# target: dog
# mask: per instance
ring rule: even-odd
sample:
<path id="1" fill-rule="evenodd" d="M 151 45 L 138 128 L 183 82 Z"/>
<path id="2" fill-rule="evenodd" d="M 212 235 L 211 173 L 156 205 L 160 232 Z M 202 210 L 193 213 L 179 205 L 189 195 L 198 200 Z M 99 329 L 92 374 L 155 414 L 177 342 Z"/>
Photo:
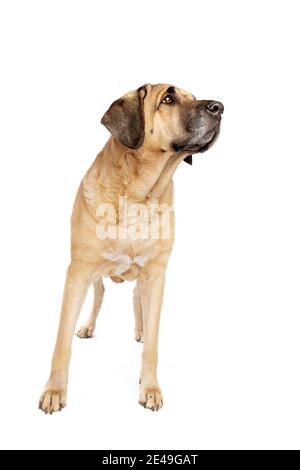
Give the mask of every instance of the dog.
<path id="1" fill-rule="evenodd" d="M 111 136 L 82 180 L 75 200 L 71 221 L 71 262 L 67 271 L 60 320 L 49 379 L 40 398 L 39 407 L 46 413 L 56 412 L 66 406 L 67 383 L 72 341 L 77 320 L 89 286 L 93 283 L 94 293 L 94 302 L 91 314 L 87 322 L 76 334 L 81 338 L 88 338 L 93 335 L 104 292 L 102 277 L 110 277 L 115 283 L 136 280 L 133 298 L 135 321 L 135 339 L 143 343 L 142 361 L 140 379 L 139 403 L 149 410 L 159 410 L 163 404 L 162 393 L 157 380 L 157 349 L 160 315 L 163 299 L 165 273 L 174 240 L 173 185 L 172 176 L 182 160 L 192 165 L 192 154 L 206 152 L 218 138 L 222 114 L 224 109 L 222 102 L 210 100 L 198 100 L 190 93 L 169 84 L 146 84 L 113 102 L 100 121 L 110 132 Z"/>

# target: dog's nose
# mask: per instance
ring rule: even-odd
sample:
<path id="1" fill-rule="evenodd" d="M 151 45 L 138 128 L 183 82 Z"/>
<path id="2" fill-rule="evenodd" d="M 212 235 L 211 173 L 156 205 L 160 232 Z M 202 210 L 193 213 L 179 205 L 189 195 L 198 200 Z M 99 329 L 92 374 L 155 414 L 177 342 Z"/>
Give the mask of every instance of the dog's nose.
<path id="1" fill-rule="evenodd" d="M 218 116 L 222 114 L 224 110 L 224 107 L 222 103 L 217 101 L 212 101 L 207 104 L 206 103 L 206 108 L 209 113 L 214 116 Z"/>

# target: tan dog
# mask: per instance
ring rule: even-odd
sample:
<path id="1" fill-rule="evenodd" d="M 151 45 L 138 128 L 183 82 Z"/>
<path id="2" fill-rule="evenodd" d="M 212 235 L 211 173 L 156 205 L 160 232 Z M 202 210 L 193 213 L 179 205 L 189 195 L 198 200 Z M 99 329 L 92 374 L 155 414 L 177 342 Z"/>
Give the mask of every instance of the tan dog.
<path id="1" fill-rule="evenodd" d="M 215 101 L 197 101 L 191 94 L 172 86 L 163 84 L 153 85 L 147 84 L 114 102 L 101 119 L 112 135 L 81 182 L 73 208 L 72 223 L 71 263 L 67 271 L 60 322 L 50 376 L 40 400 L 40 408 L 47 413 L 57 411 L 66 405 L 67 382 L 72 340 L 77 320 L 89 286 L 94 283 L 94 303 L 91 315 L 86 325 L 79 329 L 78 336 L 82 338 L 92 337 L 104 292 L 102 276 L 109 276 L 116 282 L 137 279 L 134 292 L 135 340 L 144 342 L 140 380 L 140 392 L 139 403 L 151 410 L 162 408 L 162 395 L 157 379 L 157 348 L 160 314 L 163 298 L 165 272 L 173 243 L 173 173 L 183 159 L 191 164 L 191 154 L 207 150 L 218 136 L 223 105 Z"/>

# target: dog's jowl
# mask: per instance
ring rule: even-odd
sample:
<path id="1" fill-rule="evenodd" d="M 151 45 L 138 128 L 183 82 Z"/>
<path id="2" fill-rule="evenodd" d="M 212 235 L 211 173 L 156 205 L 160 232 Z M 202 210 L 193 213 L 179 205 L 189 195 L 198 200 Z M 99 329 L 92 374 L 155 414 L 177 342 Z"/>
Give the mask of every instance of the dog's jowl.
<path id="1" fill-rule="evenodd" d="M 50 376 L 40 399 L 40 408 L 46 413 L 56 412 L 66 405 L 67 384 L 72 340 L 77 320 L 89 286 L 93 283 L 94 303 L 88 322 L 77 331 L 79 338 L 88 338 L 93 335 L 104 292 L 102 277 L 109 277 L 116 283 L 136 280 L 133 302 L 135 318 L 135 339 L 143 343 L 139 403 L 148 409 L 159 410 L 163 404 L 162 392 L 157 381 L 157 346 L 160 314 L 163 298 L 166 267 L 174 240 L 173 175 L 181 160 L 192 164 L 192 155 L 209 149 L 218 138 L 223 107 L 219 101 L 205 100 L 196 100 L 193 95 L 176 87 L 164 84 L 151 85 L 147 84 L 138 89 L 128 93 L 113 103 L 103 116 L 101 121 L 111 133 L 110 138 L 82 180 L 75 200 L 72 217 L 71 261 L 67 271 L 58 333 L 52 360 Z"/>

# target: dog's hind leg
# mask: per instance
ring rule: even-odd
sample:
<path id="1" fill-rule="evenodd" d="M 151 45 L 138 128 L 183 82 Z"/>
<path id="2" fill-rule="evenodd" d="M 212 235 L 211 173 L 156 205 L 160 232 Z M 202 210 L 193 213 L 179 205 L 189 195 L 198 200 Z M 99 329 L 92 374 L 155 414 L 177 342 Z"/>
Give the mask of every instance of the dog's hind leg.
<path id="1" fill-rule="evenodd" d="M 135 320 L 135 340 L 139 342 L 143 342 L 143 336 L 144 338 L 143 329 L 143 315 L 142 308 L 140 291 L 138 281 L 137 282 L 134 290 L 133 299 L 134 310 Z"/>
<path id="2" fill-rule="evenodd" d="M 88 338 L 92 337 L 96 325 L 96 321 L 102 304 L 104 292 L 105 291 L 102 279 L 101 277 L 97 279 L 93 282 L 94 290 L 94 300 L 92 310 L 87 322 L 76 333 L 78 337 L 83 338 Z"/>

